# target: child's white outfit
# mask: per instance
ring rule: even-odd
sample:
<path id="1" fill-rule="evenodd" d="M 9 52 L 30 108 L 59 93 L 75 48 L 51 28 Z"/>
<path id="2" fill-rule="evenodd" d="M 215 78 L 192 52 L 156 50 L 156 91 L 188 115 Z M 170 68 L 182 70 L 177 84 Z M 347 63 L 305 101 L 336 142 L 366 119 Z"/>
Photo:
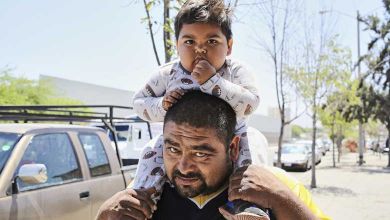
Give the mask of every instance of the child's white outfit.
<path id="1" fill-rule="evenodd" d="M 183 68 L 179 60 L 171 62 L 160 67 L 158 73 L 153 76 L 142 90 L 135 94 L 133 100 L 133 106 L 139 117 L 145 120 L 154 122 L 163 121 L 166 113 L 162 106 L 162 101 L 166 92 L 178 89 L 187 90 L 201 90 L 202 92 L 216 96 L 224 100 L 230 104 L 236 113 L 237 117 L 237 125 L 235 129 L 235 134 L 241 136 L 240 143 L 240 154 L 235 167 L 240 167 L 251 164 L 251 156 L 248 145 L 246 120 L 248 115 L 254 111 L 259 105 L 259 98 L 258 91 L 255 85 L 255 81 L 253 76 L 242 64 L 237 61 L 227 58 L 225 64 L 216 74 L 203 84 L 199 85 L 192 77 L 190 73 Z M 132 188 L 147 188 L 154 185 L 159 192 L 166 180 L 162 157 L 163 151 L 163 138 L 160 136 L 146 146 L 140 158 Z"/>

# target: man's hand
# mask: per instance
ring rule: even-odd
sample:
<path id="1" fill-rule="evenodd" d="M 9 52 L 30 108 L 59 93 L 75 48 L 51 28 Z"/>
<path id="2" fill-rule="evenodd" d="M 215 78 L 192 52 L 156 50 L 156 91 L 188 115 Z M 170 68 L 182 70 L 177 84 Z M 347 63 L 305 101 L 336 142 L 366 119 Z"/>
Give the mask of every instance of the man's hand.
<path id="1" fill-rule="evenodd" d="M 263 167 L 258 166 L 254 165 L 251 165 L 247 167 L 240 167 L 234 172 L 230 178 L 229 189 L 229 200 L 232 201 L 238 199 L 240 199 L 254 203 L 264 208 L 273 208 L 274 201 L 281 195 L 279 194 L 289 193 L 290 191 L 287 186 L 278 180 L 273 174 Z"/>
<path id="2" fill-rule="evenodd" d="M 153 212 L 157 209 L 156 205 L 152 199 L 152 195 L 156 192 L 155 187 L 143 190 L 126 189 L 117 193 L 105 202 L 103 204 L 100 208 L 96 220 L 140 220 L 151 219 Z"/>
<path id="3" fill-rule="evenodd" d="M 216 70 L 207 60 L 203 60 L 203 59 L 199 61 L 198 62 L 195 66 L 191 75 L 200 85 L 204 84 L 206 81 L 216 74 Z"/>
<path id="4" fill-rule="evenodd" d="M 312 219 L 317 219 L 309 209 L 305 203 L 300 199 L 283 183 L 273 174 L 268 170 L 266 168 L 254 165 L 249 165 L 251 166 L 238 168 L 230 178 L 228 199 L 232 201 L 237 199 L 241 199 L 255 204 L 264 208 L 271 208 L 277 219 L 292 219 L 296 220 L 305 219 L 305 220 Z"/>
<path id="5" fill-rule="evenodd" d="M 184 95 L 184 91 L 181 89 L 175 89 L 177 90 L 170 91 L 165 94 L 162 101 L 162 106 L 165 111 L 166 111 L 174 104 Z"/>

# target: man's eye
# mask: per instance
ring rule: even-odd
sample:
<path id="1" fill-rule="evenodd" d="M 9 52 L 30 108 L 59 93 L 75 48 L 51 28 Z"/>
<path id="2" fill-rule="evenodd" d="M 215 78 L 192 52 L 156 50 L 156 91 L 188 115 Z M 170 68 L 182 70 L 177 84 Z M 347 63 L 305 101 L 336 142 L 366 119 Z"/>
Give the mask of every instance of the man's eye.
<path id="1" fill-rule="evenodd" d="M 188 45 L 192 45 L 194 41 L 192 40 L 187 40 L 183 42 Z"/>
<path id="2" fill-rule="evenodd" d="M 175 153 L 180 152 L 178 150 L 172 147 L 168 147 L 168 149 L 171 153 Z"/>
<path id="3" fill-rule="evenodd" d="M 212 39 L 208 40 L 208 44 L 213 45 L 217 44 L 219 42 L 215 41 L 217 40 Z"/>
<path id="4" fill-rule="evenodd" d="M 196 152 L 195 155 L 197 157 L 201 157 L 199 158 L 205 157 L 208 155 L 205 153 L 200 152 Z"/>

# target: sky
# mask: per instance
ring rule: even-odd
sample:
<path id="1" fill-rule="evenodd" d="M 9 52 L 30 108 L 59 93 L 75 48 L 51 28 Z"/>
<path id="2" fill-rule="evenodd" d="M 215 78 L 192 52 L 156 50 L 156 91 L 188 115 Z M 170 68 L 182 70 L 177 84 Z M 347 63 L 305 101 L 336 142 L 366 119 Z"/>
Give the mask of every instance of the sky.
<path id="1" fill-rule="evenodd" d="M 141 0 L 85 0 L 81 1 L 71 0 L 64 1 L 50 0 L 36 0 L 32 1 L 18 0 L 0 0 L 0 68 L 13 68 L 16 75 L 34 79 L 38 79 L 41 74 L 121 89 L 138 91 L 158 68 L 154 55 L 146 25 L 140 21 L 146 15 Z M 240 6 L 235 12 L 235 19 L 233 25 L 234 43 L 232 56 L 250 66 L 256 76 L 260 90 L 262 100 L 257 113 L 267 114 L 269 108 L 277 106 L 274 78 L 272 64 L 264 51 L 259 46 L 256 39 L 267 31 L 259 22 L 257 9 L 252 6 Z M 338 42 L 351 49 L 354 61 L 356 60 L 357 34 L 355 17 L 358 9 L 361 15 L 376 14 L 381 15 L 382 7 L 382 0 L 303 0 L 305 9 L 314 17 L 318 17 L 319 11 L 330 11 L 326 15 L 330 21 L 332 32 L 339 35 Z M 161 29 L 155 25 L 157 34 L 156 39 L 160 54 L 160 59 L 163 61 Z M 361 45 L 363 54 L 366 45 L 370 38 L 369 33 L 361 31 Z M 295 122 L 303 126 L 310 126 L 310 121 L 307 116 L 303 116 Z M 251 4 L 256 0 L 240 0 L 240 4 Z"/>

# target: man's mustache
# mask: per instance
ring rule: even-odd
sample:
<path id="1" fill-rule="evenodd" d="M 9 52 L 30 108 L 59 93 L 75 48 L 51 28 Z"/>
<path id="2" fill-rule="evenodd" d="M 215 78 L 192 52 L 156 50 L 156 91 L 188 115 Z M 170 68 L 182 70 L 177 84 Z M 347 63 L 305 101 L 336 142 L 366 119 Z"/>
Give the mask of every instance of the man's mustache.
<path id="1" fill-rule="evenodd" d="M 175 179 L 175 177 L 188 178 L 194 178 L 203 179 L 203 177 L 200 173 L 192 172 L 186 174 L 182 174 L 179 170 L 174 170 L 173 175 L 172 175 Z"/>

